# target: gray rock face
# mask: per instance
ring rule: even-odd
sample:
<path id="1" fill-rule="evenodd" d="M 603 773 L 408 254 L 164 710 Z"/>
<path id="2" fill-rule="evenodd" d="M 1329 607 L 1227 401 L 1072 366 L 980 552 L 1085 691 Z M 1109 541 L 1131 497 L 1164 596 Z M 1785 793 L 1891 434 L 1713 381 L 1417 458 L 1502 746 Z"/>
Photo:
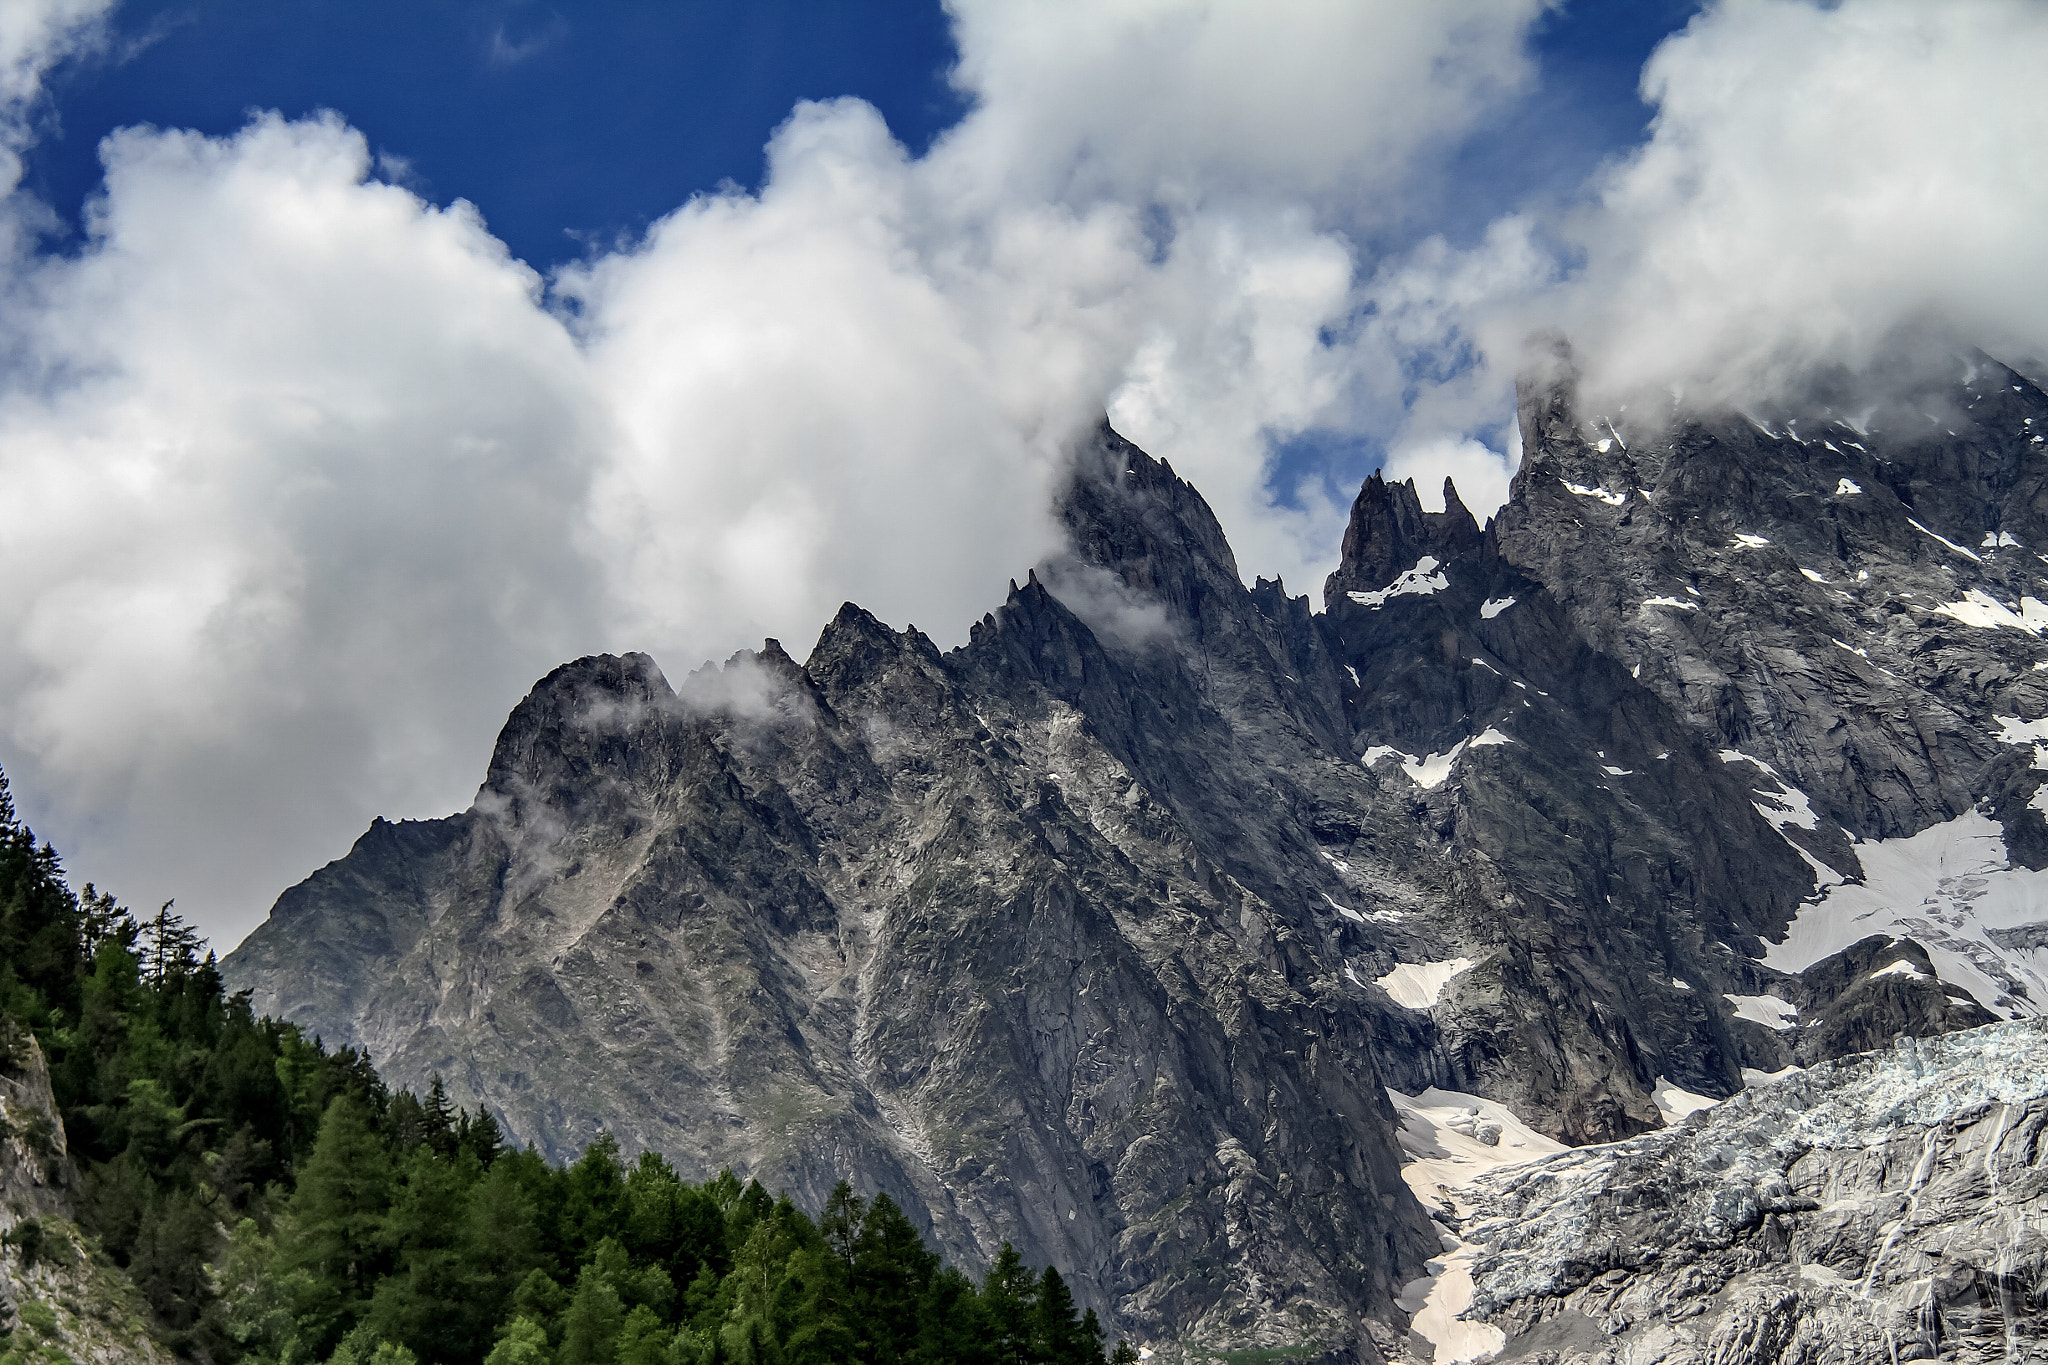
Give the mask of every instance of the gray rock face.
<path id="1" fill-rule="evenodd" d="M 0 1329 L 12 1359 L 63 1359 L 90 1365 L 166 1365 L 177 1357 L 154 1336 L 149 1310 L 135 1287 L 85 1238 L 70 1218 L 76 1177 L 43 1055 L 35 1037 L 9 1020 L 0 1019 Z"/>
<path id="2" fill-rule="evenodd" d="M 815 1203 L 843 1173 L 890 1192 L 970 1267 L 1007 1240 L 1066 1269 L 1120 1330 L 1148 1342 L 1386 1354 L 1405 1340 L 1395 1295 L 1437 1243 L 1399 1176 L 1384 1087 L 1482 1094 L 1564 1142 L 1614 1141 L 1657 1127 L 1659 1084 L 1720 1099 L 1761 1071 L 2034 1010 L 2024 875 L 2047 842 L 2031 748 L 2004 738 L 2047 708 L 2020 549 L 1951 554 L 1932 535 L 1974 519 L 2032 538 L 2036 445 L 1858 436 L 1854 455 L 1733 422 L 1677 424 L 1641 439 L 1580 421 L 1568 388 L 1524 397 L 1526 461 L 1504 513 L 1482 530 L 1447 487 L 1445 512 L 1426 513 L 1412 486 L 1366 482 L 1319 612 L 1274 581 L 1245 589 L 1218 523 L 1193 488 L 1105 427 L 1081 454 L 1059 509 L 1071 543 L 948 654 L 847 605 L 800 666 L 774 641 L 671 686 L 645 656 L 584 659 L 551 673 L 510 716 L 474 807 L 442 821 L 373 825 L 348 856 L 295 886 L 222 969 L 263 1010 L 368 1050 L 389 1078 L 490 1106 L 513 1135 L 566 1157 L 605 1127 L 702 1175 L 727 1165 Z M 2012 868 L 1933 869 L 1890 919 L 1860 907 L 1920 865 L 1893 843 L 1975 819 Z M 2001 370 L 1981 423 L 2048 422 L 2048 400 Z M 1799 571 L 1825 545 L 1829 596 Z M 1847 511 L 1812 490 L 1854 477 Z"/>
<path id="3" fill-rule="evenodd" d="M 1670 1131 L 1501 1170 L 1476 1181 L 1477 1211 L 1463 1233 L 1484 1248 L 1474 1265 L 1471 1319 L 1487 1320 L 1509 1336 L 1501 1357 L 1557 1365 L 1662 1361 L 1669 1365 L 1826 1365 L 1881 1361 L 2027 1362 L 2048 1360 L 2048 1168 L 2041 1157 L 2048 1120 L 2048 1022 L 2001 1023 L 1841 1060 L 1752 1089 Z"/>
<path id="4" fill-rule="evenodd" d="M 0 1242 L 20 1219 L 70 1213 L 70 1190 L 75 1182 L 62 1121 L 57 1112 L 46 1063 L 36 1038 L 8 1020 L 0 1019 Z"/>

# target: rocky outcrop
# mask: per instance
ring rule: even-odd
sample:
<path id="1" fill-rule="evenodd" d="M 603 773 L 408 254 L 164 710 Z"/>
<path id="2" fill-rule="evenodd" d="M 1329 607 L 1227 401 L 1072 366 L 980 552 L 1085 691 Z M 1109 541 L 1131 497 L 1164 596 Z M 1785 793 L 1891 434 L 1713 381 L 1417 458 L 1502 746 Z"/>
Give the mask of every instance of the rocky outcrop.
<path id="1" fill-rule="evenodd" d="M 135 1288 L 103 1259 L 70 1219 L 74 1173 L 42 1053 L 33 1035 L 0 1016 L 0 1354 L 19 1359 L 64 1359 L 96 1365 L 157 1365 L 173 1358 L 151 1331 L 148 1311 Z"/>
<path id="2" fill-rule="evenodd" d="M 1506 510 L 1481 529 L 1447 487 L 1443 513 L 1377 476 L 1362 488 L 1320 611 L 1276 581 L 1245 588 L 1219 524 L 1191 485 L 1105 427 L 1083 446 L 1057 509 L 1069 541 L 949 652 L 847 605 L 800 663 L 774 641 L 671 685 L 644 655 L 577 660 L 545 678 L 509 719 L 473 808 L 444 820 L 373 825 L 348 856 L 293 888 L 222 969 L 263 1010 L 368 1051 L 389 1078 L 490 1107 L 513 1135 L 564 1157 L 606 1127 L 700 1175 L 727 1165 L 816 1203 L 843 1173 L 895 1195 L 955 1259 L 977 1265 L 1004 1239 L 1065 1269 L 1121 1332 L 1162 1345 L 1386 1354 L 1404 1339 L 1396 1293 L 1436 1243 L 1401 1181 L 1384 1087 L 1484 1096 L 1551 1140 L 1606 1143 L 1659 1127 L 1662 1095 L 1734 1096 L 1745 1075 L 2036 1010 L 2048 993 L 2032 848 L 2048 848 L 2033 737 L 2048 745 L 2047 594 L 2011 541 L 2033 536 L 2033 443 L 1869 429 L 1836 442 L 1795 419 L 1683 419 L 1634 428 L 1578 415 L 1568 385 L 1524 395 L 1525 462 Z M 1981 368 L 1976 426 L 2048 421 L 2048 399 L 2001 369 Z M 1976 518 L 1994 544 L 1963 554 L 1959 526 Z"/>
<path id="3" fill-rule="evenodd" d="M 2048 1188 L 2042 1141 L 2048 1129 L 2048 1022 L 2027 1020 L 1912 1041 L 1760 1085 L 1663 1133 L 1502 1169 L 1474 1181 L 1475 1211 L 1462 1233 L 1480 1249 L 1471 1271 L 1475 1291 L 1468 1317 L 1505 1332 L 1504 1358 L 1554 1365 L 1661 1361 L 1671 1365 L 1827 1365 L 1874 1361 L 2026 1362 L 2048 1360 Z"/>
<path id="4" fill-rule="evenodd" d="M 33 1034 L 0 1016 L 0 1239 L 4 1239 L 20 1220 L 67 1213 L 75 1176 L 43 1053 Z"/>

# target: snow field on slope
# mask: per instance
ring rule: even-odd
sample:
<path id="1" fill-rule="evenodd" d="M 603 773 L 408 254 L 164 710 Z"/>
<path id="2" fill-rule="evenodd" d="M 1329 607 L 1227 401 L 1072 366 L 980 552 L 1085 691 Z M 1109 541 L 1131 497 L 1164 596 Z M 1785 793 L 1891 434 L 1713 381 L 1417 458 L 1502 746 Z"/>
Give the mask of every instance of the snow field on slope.
<path id="1" fill-rule="evenodd" d="M 1912 938 L 1924 947 L 1942 979 L 1962 986 L 1989 1009 L 2011 1018 L 2041 1015 L 2048 1000 L 2048 874 L 2012 864 L 1998 824 L 1974 809 L 1957 818 L 1907 837 L 1858 843 L 1856 850 L 1864 868 L 1864 881 L 1833 884 L 1798 911 L 1782 943 L 1767 944 L 1766 965 L 1795 973 L 1873 933 Z"/>
<path id="2" fill-rule="evenodd" d="M 1444 961 L 1415 964 L 1399 964 L 1389 973 L 1374 980 L 1398 1004 L 1410 1009 L 1427 1010 L 1436 1004 L 1443 988 L 1452 978 L 1470 969 L 1475 964 L 1472 959 L 1460 957 Z"/>
<path id="3" fill-rule="evenodd" d="M 2011 629 L 2038 636 L 2048 627 L 2048 605 L 2031 596 L 2022 596 L 2017 613 L 1981 589 L 1971 588 L 1956 602 L 1937 604 L 1932 612 L 1980 629 Z"/>
<path id="4" fill-rule="evenodd" d="M 1471 1095 L 1431 1088 L 1414 1097 L 1387 1090 L 1401 1124 L 1397 1137 L 1404 1157 L 1401 1175 L 1426 1208 L 1437 1208 L 1447 1197 L 1461 1216 L 1470 1211 L 1463 1196 L 1468 1183 L 1480 1175 L 1568 1149 L 1523 1124 L 1506 1106 Z M 1478 1249 L 1444 1230 L 1444 1255 L 1429 1262 L 1431 1275 L 1405 1285 L 1398 1303 L 1412 1315 L 1412 1329 L 1434 1345 L 1438 1365 L 1482 1360 L 1505 1345 L 1505 1334 L 1488 1324 L 1459 1321 L 1459 1316 L 1470 1304 L 1473 1291 L 1470 1268 Z M 1497 1124 L 1500 1130 L 1494 1143 L 1482 1142 L 1474 1133 Z"/>
<path id="5" fill-rule="evenodd" d="M 1443 754 L 1432 752 L 1420 758 L 1389 745 L 1369 746 L 1360 757 L 1360 764 L 1369 769 L 1382 758 L 1394 757 L 1400 760 L 1400 768 L 1416 785 L 1431 790 L 1447 779 L 1456 760 L 1469 749 L 1509 744 L 1516 741 L 1493 726 L 1488 726 L 1482 733 L 1468 740 L 1460 740 Z"/>
<path id="6" fill-rule="evenodd" d="M 1775 1030 L 1783 1030 L 1795 1027 L 1797 1008 L 1776 995 L 1745 995 L 1727 994 L 1723 997 L 1733 1005 L 1736 1017 L 1759 1023 Z"/>

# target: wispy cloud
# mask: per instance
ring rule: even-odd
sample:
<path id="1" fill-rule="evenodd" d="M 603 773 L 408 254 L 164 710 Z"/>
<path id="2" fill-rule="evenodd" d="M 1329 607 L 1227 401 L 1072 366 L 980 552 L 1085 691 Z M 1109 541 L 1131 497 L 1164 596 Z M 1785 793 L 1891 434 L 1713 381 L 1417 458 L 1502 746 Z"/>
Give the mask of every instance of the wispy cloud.
<path id="1" fill-rule="evenodd" d="M 508 69 L 524 64 L 567 36 L 571 30 L 568 22 L 558 13 L 551 13 L 546 22 L 520 36 L 503 24 L 494 27 L 486 41 L 484 55 L 486 64 L 493 69 Z"/>

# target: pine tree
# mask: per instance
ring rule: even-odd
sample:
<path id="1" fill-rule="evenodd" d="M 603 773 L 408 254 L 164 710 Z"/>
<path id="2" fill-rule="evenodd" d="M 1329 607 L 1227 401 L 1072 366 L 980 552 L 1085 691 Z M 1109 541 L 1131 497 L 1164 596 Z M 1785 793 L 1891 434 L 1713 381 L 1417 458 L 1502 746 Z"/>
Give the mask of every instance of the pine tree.
<path id="1" fill-rule="evenodd" d="M 152 917 L 143 931 L 145 971 L 152 985 L 160 989 L 171 979 L 192 973 L 198 963 L 198 951 L 204 941 L 198 932 L 173 911 L 174 899 L 164 902 L 156 916 Z"/>
<path id="2" fill-rule="evenodd" d="M 1039 1283 L 1011 1244 L 1004 1241 L 983 1282 L 981 1298 L 986 1313 L 990 1335 L 990 1348 L 1000 1365 L 1032 1365 Z"/>
<path id="3" fill-rule="evenodd" d="M 1049 1365 L 1091 1365 L 1100 1358 L 1099 1338 L 1089 1336 L 1077 1312 L 1073 1296 L 1056 1268 L 1048 1264 L 1043 1271 L 1038 1288 L 1033 1336 L 1034 1354 Z"/>
<path id="4" fill-rule="evenodd" d="M 553 1365 L 554 1355 L 543 1327 L 531 1318 L 520 1316 L 509 1321 L 485 1360 L 485 1365 Z"/>
<path id="5" fill-rule="evenodd" d="M 453 1157 L 457 1143 L 455 1107 L 449 1101 L 441 1075 L 437 1071 L 432 1077 L 428 1094 L 420 1105 L 420 1120 L 422 1140 L 437 1153 L 445 1157 Z"/>
<path id="6" fill-rule="evenodd" d="M 459 1113 L 457 1123 L 457 1146 L 473 1155 L 480 1166 L 489 1167 L 503 1149 L 503 1132 L 493 1115 L 480 1104 L 474 1115 L 464 1111 Z"/>
<path id="7" fill-rule="evenodd" d="M 372 1129 L 367 1108 L 352 1095 L 343 1094 L 329 1104 L 312 1151 L 291 1201 L 289 1232 L 281 1253 L 286 1269 L 306 1272 L 305 1289 L 301 1310 L 311 1340 L 323 1351 L 358 1319 L 387 1263 L 383 1234 L 392 1191 L 390 1163 L 384 1147 Z"/>
<path id="8" fill-rule="evenodd" d="M 608 1278 L 594 1266 L 587 1266 L 579 1276 L 574 1296 L 564 1317 L 563 1337 L 559 1355 L 560 1365 L 613 1365 L 617 1340 L 625 1320 L 625 1309 L 618 1291 Z"/>
<path id="9" fill-rule="evenodd" d="M 940 1259 L 925 1247 L 923 1239 L 892 1198 L 881 1192 L 867 1205 L 852 1258 L 851 1297 L 857 1317 L 870 1344 L 870 1358 L 883 1363 L 907 1358 L 917 1346 L 919 1309 Z"/>

